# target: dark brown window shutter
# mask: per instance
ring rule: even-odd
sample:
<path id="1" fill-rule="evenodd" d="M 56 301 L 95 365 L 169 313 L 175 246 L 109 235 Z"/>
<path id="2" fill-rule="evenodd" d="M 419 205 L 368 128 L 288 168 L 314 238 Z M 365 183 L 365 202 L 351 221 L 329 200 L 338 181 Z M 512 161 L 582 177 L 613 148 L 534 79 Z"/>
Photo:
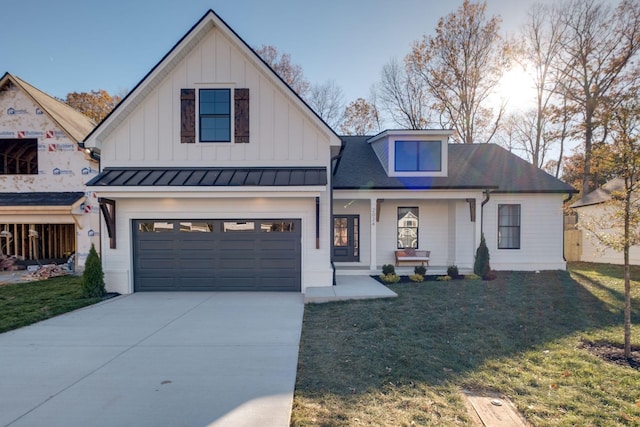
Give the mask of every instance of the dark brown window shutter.
<path id="1" fill-rule="evenodd" d="M 237 88 L 234 90 L 235 124 L 235 143 L 249 143 L 249 88 Z"/>
<path id="2" fill-rule="evenodd" d="M 195 105 L 195 89 L 181 89 L 181 143 L 195 143 L 196 110 Z"/>

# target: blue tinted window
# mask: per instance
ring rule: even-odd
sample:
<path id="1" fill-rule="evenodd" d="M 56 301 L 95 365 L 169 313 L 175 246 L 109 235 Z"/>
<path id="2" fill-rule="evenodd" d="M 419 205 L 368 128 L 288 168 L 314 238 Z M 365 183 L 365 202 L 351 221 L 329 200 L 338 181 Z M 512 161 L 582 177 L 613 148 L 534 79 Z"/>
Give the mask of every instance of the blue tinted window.
<path id="1" fill-rule="evenodd" d="M 441 141 L 395 141 L 395 171 L 418 172 L 427 171 L 425 172 L 442 171 L 441 148 Z"/>
<path id="2" fill-rule="evenodd" d="M 201 89 L 199 92 L 199 104 L 200 142 L 230 142 L 231 138 L 231 116 L 230 89 Z"/>

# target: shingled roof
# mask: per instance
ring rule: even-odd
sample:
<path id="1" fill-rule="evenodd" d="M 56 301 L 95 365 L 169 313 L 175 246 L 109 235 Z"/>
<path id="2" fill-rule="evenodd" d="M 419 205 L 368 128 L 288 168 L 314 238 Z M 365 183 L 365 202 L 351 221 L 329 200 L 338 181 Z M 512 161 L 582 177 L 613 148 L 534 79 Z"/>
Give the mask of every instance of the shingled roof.
<path id="1" fill-rule="evenodd" d="M 603 203 L 611 200 L 612 193 L 624 191 L 625 185 L 624 179 L 618 178 L 614 178 L 606 183 L 602 186 L 589 193 L 569 207 L 575 208 Z"/>
<path id="2" fill-rule="evenodd" d="M 0 87 L 5 85 L 11 83 L 22 89 L 39 107 L 45 113 L 56 123 L 58 127 L 77 143 L 81 142 L 91 131 L 95 127 L 95 123 L 89 118 L 58 99 L 54 98 L 22 80 L 16 76 L 6 73 L 0 80 Z"/>
<path id="3" fill-rule="evenodd" d="M 448 144 L 448 177 L 389 177 L 368 142 L 369 136 L 344 136 L 343 139 L 345 146 L 334 177 L 333 186 L 335 190 L 346 189 L 490 189 L 497 193 L 576 193 L 575 189 L 499 146 L 494 144 Z"/>

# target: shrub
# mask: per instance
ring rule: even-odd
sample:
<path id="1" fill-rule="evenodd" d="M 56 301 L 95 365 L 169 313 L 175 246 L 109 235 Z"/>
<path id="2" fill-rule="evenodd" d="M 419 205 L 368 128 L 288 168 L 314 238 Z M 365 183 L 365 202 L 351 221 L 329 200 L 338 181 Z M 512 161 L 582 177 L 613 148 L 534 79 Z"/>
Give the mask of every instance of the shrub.
<path id="1" fill-rule="evenodd" d="M 390 273 L 392 274 L 381 274 L 379 277 L 383 282 L 388 283 L 396 283 L 400 281 L 400 277 L 394 273 Z"/>
<path id="2" fill-rule="evenodd" d="M 468 274 L 470 275 L 465 275 L 465 279 L 473 280 L 477 280 L 481 279 L 481 277 L 475 274 Z"/>
<path id="3" fill-rule="evenodd" d="M 415 266 L 414 270 L 414 274 L 423 276 L 425 275 L 427 270 L 425 266 L 423 265 L 419 265 L 421 266 Z"/>
<path id="4" fill-rule="evenodd" d="M 382 274 L 385 275 L 395 274 L 395 268 L 393 264 L 386 264 L 382 266 Z"/>
<path id="5" fill-rule="evenodd" d="M 424 280 L 424 276 L 420 274 L 412 274 L 414 275 L 410 275 L 409 278 L 412 282 L 423 282 Z"/>
<path id="6" fill-rule="evenodd" d="M 88 298 L 95 297 L 102 297 L 105 293 L 104 273 L 102 268 L 100 259 L 93 244 L 92 245 L 86 260 L 82 278 L 82 283 L 83 295 Z"/>
<path id="7" fill-rule="evenodd" d="M 490 264 L 490 258 L 488 248 L 487 248 L 485 239 L 482 233 L 480 245 L 477 250 L 474 265 L 474 273 L 484 279 L 487 274 L 491 271 Z"/>
<path id="8" fill-rule="evenodd" d="M 452 265 L 448 267 L 447 271 L 447 275 L 453 278 L 455 278 L 459 276 L 459 271 L 457 266 L 456 265 Z"/>
<path id="9" fill-rule="evenodd" d="M 435 279 L 438 281 L 450 281 L 452 279 L 451 276 L 447 275 L 445 276 L 439 276 Z"/>

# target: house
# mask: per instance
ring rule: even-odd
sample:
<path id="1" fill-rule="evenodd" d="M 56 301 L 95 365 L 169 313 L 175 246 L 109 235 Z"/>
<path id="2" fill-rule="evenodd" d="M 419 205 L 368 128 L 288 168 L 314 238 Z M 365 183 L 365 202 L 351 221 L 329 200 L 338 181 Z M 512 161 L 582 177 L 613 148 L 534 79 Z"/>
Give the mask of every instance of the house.
<path id="1" fill-rule="evenodd" d="M 607 207 L 605 203 L 612 199 L 612 194 L 624 190 L 624 180 L 620 178 L 615 178 L 581 198 L 570 206 L 577 215 L 579 223 L 585 221 L 593 222 L 593 220 L 599 218 L 606 213 Z M 624 264 L 623 253 L 603 246 L 588 230 L 582 229 L 577 231 L 578 235 L 577 244 L 580 249 L 580 261 L 600 263 L 619 264 Z M 640 247 L 636 246 L 632 246 L 629 253 L 631 265 L 640 265 Z"/>
<path id="2" fill-rule="evenodd" d="M 16 76 L 6 73 L 0 80 L 0 255 L 14 256 L 28 263 L 36 263 L 44 260 L 65 261 L 75 253 L 77 266 L 82 267 L 92 243 L 99 247 L 99 236 L 100 230 L 97 200 L 92 193 L 87 193 L 84 184 L 98 172 L 98 162 L 86 153 L 79 145 L 95 125 L 91 120 L 62 102 L 44 93 Z"/>
<path id="3" fill-rule="evenodd" d="M 562 269 L 562 201 L 574 189 L 494 145 L 462 146 L 447 144 L 451 131 L 388 131 L 373 137 L 339 137 L 214 11 L 208 11 L 84 141 L 84 146 L 101 152 L 100 173 L 86 185 L 97 194 L 103 218 L 102 260 L 108 290 L 122 293 L 169 290 L 243 290 L 304 292 L 311 287 L 332 286 L 336 271 L 349 266 L 365 274 L 393 261 L 393 251 L 401 247 L 417 247 L 431 250 L 433 264 L 470 267 L 483 230 L 487 237 L 495 269 Z"/>

